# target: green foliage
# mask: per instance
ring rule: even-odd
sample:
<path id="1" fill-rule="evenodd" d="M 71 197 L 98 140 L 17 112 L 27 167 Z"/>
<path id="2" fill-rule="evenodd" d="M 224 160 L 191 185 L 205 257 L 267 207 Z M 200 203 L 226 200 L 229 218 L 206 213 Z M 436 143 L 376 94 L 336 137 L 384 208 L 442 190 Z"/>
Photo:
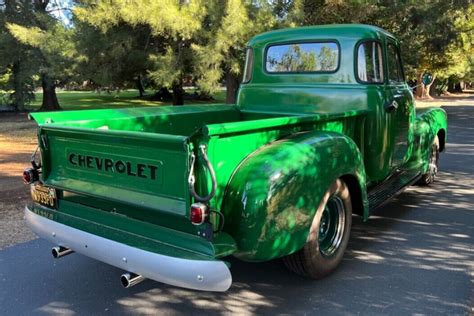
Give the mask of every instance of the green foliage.
<path id="1" fill-rule="evenodd" d="M 474 6 L 470 0 L 450 1 L 354 1 L 326 0 L 300 0 L 286 1 L 276 1 L 286 3 L 284 7 L 288 13 L 287 18 L 293 26 L 335 23 L 360 23 L 376 25 L 388 30 L 400 40 L 406 73 L 409 79 L 419 79 L 422 74 L 427 71 L 432 73 L 439 78 L 446 78 L 454 76 L 461 78 L 472 78 L 473 42 Z"/>
<path id="2" fill-rule="evenodd" d="M 195 38 L 197 33 L 201 28 L 206 9 L 203 1 L 170 1 L 162 0 L 156 1 L 142 0 L 134 1 L 109 1 L 105 2 L 86 1 L 79 7 L 75 8 L 74 12 L 77 19 L 98 29 L 104 34 L 123 25 L 133 28 L 145 27 L 150 35 L 150 39 L 155 45 L 147 47 L 147 58 L 142 59 L 148 62 L 147 70 L 150 77 L 157 85 L 176 88 L 182 86 L 183 79 L 191 73 L 193 56 L 190 47 Z"/>
<path id="3" fill-rule="evenodd" d="M 0 88 L 2 87 L 6 87 L 10 81 L 11 79 L 12 74 L 10 69 L 6 69 L 3 73 L 0 73 Z"/>
<path id="4" fill-rule="evenodd" d="M 50 10 L 54 10 L 58 4 L 50 4 L 50 0 L 25 0 L 15 1 L 5 1 L 4 11 L 0 11 L 3 18 L 0 24 L 0 42 L 4 42 L 6 54 L 0 51 L 7 62 L 3 66 L 12 70 L 12 82 L 13 90 L 12 97 L 14 105 L 18 108 L 22 108 L 33 99 L 34 82 L 33 75 L 40 75 L 42 88 L 45 90 L 42 109 L 60 109 L 55 93 L 55 87 L 60 82 L 64 82 L 76 72 L 74 65 L 75 48 L 71 38 L 74 31 L 68 28 L 49 14 Z"/>
<path id="5" fill-rule="evenodd" d="M 152 0 L 145 0 L 123 1 L 118 0 L 104 1 L 83 1 L 80 6 L 75 8 L 74 12 L 78 18 L 91 24 L 97 27 L 103 32 L 105 32 L 112 27 L 124 23 L 131 25 L 133 27 L 140 25 L 145 25 L 149 26 L 155 36 L 165 35 L 177 40 L 191 39 L 197 30 L 201 29 L 201 22 L 205 13 L 204 1 L 200 0 L 188 1 Z"/>
<path id="6" fill-rule="evenodd" d="M 12 106 L 20 110 L 25 108 L 34 98 L 34 86 L 32 78 L 37 68 L 33 60 L 34 58 L 32 53 L 27 46 L 20 43 L 11 35 L 6 27 L 7 23 L 20 23 L 23 25 L 31 25 L 34 15 L 32 14 L 33 6 L 33 2 L 24 0 L 25 1 L 5 1 L 4 5 L 0 7 L 0 75 L 3 79 L 0 85 L 0 90 L 4 90 L 1 103 Z"/>
<path id="7" fill-rule="evenodd" d="M 38 27 L 27 27 L 12 23 L 6 24 L 8 30 L 17 41 L 22 44 L 30 47 L 36 49 L 37 59 L 39 62 L 39 73 L 46 73 L 57 80 L 65 81 L 75 73 L 74 62 L 76 55 L 75 45 L 72 40 L 73 30 L 68 29 L 59 22 L 51 20 L 46 30 L 43 30 Z"/>
<path id="8" fill-rule="evenodd" d="M 403 60 L 405 65 L 405 71 L 409 79 L 415 79 L 419 80 L 424 72 L 429 72 L 438 78 L 437 82 L 442 81 L 456 74 L 457 78 L 465 77 L 470 69 L 469 62 L 473 53 L 472 44 L 474 40 L 473 13 L 474 6 L 471 1 L 428 1 L 384 3 L 378 4 L 378 10 L 373 18 L 377 23 L 397 36 L 401 43 Z M 425 91 L 424 86 L 416 90 L 419 97 L 429 95 L 429 88 Z"/>
<path id="9" fill-rule="evenodd" d="M 433 73 L 440 82 L 467 80 L 474 80 L 474 6 L 470 0 L 448 1 L 405 1 L 307 0 L 139 0 L 126 1 L 116 0 L 105 1 L 85 0 L 75 2 L 72 27 L 67 27 L 50 15 L 49 9 L 55 9 L 53 2 L 36 0 L 9 0 L 0 5 L 0 90 L 9 91 L 7 102 L 19 108 L 25 107 L 34 97 L 35 82 L 48 83 L 53 87 L 59 83 L 88 81 L 97 85 L 122 88 L 141 84 L 144 77 L 151 79 L 156 88 L 166 87 L 172 89 L 176 97 L 182 96 L 184 83 L 196 84 L 206 93 L 216 92 L 225 78 L 229 90 L 236 89 L 242 75 L 247 42 L 253 35 L 277 28 L 332 23 L 363 23 L 381 26 L 400 39 L 405 67 L 409 79 L 418 78 L 425 70 Z M 323 49 L 314 56 L 300 52 L 303 64 L 295 68 L 314 69 L 318 60 L 325 62 L 322 69 L 330 69 L 334 59 L 330 50 Z M 288 55 L 287 63 L 295 62 Z"/>
<path id="10" fill-rule="evenodd" d="M 220 13 L 222 9 L 215 2 L 211 1 L 209 5 L 209 11 L 210 19 L 213 19 L 213 23 L 208 23 L 210 24 L 205 35 L 205 40 L 191 46 L 197 55 L 197 67 L 199 80 L 196 82 L 204 91 L 215 91 L 218 87 L 223 74 L 223 69 L 226 68 L 232 69 L 235 74 L 240 74 L 240 59 L 235 55 L 235 51 L 239 46 L 243 49 L 245 34 L 249 25 L 249 18 L 241 0 L 229 0 L 226 5 L 225 14 Z M 224 65 L 224 59 L 227 63 Z"/>
<path id="11" fill-rule="evenodd" d="M 275 7 L 267 1 L 233 0 L 221 1 L 216 0 L 208 2 L 208 10 L 209 20 L 213 21 L 207 25 L 205 29 L 205 40 L 192 46 L 197 56 L 197 71 L 196 76 L 199 78 L 197 83 L 202 90 L 212 92 L 218 88 L 225 72 L 232 77 L 236 77 L 238 81 L 242 75 L 245 57 L 245 52 L 246 44 L 251 37 L 259 33 L 270 30 L 282 25 L 278 20 L 274 13 Z M 224 12 L 221 7 L 225 8 Z"/>
<path id="12" fill-rule="evenodd" d="M 76 19 L 73 40 L 76 44 L 76 48 L 78 53 L 76 61 L 78 70 L 74 79 L 77 82 L 91 80 L 96 84 L 104 86 L 114 86 L 119 87 L 128 86 L 135 82 L 140 76 L 144 76 L 151 67 L 151 63 L 148 59 L 149 52 L 154 44 L 150 39 L 150 31 L 147 27 L 141 26 L 133 27 L 123 24 L 113 26 L 109 29 L 103 32 L 88 23 Z"/>

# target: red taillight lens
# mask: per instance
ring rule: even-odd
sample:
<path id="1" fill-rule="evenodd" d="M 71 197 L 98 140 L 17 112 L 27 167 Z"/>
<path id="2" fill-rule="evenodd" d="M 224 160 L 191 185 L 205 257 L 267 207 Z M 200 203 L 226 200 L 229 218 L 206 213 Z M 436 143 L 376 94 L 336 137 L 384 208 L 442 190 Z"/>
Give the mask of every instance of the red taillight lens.
<path id="1" fill-rule="evenodd" d="M 207 207 L 205 204 L 199 203 L 195 203 L 191 205 L 190 217 L 192 224 L 197 225 L 203 224 L 205 220 L 207 215 Z"/>
<path id="2" fill-rule="evenodd" d="M 33 183 L 39 179 L 38 173 L 37 170 L 36 170 L 32 168 L 28 168 L 23 171 L 23 180 L 25 184 L 29 184 Z"/>

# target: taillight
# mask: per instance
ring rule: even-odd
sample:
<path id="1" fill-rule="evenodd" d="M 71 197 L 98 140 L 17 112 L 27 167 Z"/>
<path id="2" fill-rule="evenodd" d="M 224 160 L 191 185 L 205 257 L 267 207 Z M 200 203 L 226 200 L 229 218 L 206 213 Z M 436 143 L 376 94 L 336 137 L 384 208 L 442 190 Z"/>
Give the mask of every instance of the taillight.
<path id="1" fill-rule="evenodd" d="M 205 204 L 201 203 L 195 203 L 191 205 L 190 217 L 192 224 L 197 225 L 199 225 L 205 222 L 207 215 L 207 207 Z"/>
<path id="2" fill-rule="evenodd" d="M 25 184 L 31 184 L 39 180 L 39 176 L 38 171 L 33 168 L 28 168 L 23 171 L 23 180 Z"/>

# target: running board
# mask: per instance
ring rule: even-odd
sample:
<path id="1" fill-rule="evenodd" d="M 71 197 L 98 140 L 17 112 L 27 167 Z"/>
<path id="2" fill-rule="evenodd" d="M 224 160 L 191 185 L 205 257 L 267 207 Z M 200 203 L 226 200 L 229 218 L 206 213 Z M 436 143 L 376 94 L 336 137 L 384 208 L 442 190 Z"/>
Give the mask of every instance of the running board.
<path id="1" fill-rule="evenodd" d="M 414 171 L 405 169 L 399 171 L 392 176 L 388 179 L 377 185 L 369 189 L 368 194 L 369 208 L 370 212 L 372 212 L 379 207 L 383 205 L 394 197 L 402 192 L 409 186 L 413 184 L 421 178 L 421 174 L 418 170 Z"/>

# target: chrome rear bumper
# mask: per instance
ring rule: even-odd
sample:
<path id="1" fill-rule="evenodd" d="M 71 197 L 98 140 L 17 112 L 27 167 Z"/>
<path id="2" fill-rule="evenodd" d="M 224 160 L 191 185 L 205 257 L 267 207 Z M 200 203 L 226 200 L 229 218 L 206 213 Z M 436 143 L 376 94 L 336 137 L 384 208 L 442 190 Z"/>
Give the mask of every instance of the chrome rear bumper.
<path id="1" fill-rule="evenodd" d="M 184 259 L 167 256 L 143 250 L 120 243 L 79 230 L 59 223 L 38 215 L 25 206 L 25 218 L 28 226 L 40 237 L 48 240 L 58 245 L 69 248 L 79 253 L 127 271 L 142 275 L 146 278 L 172 285 L 191 289 L 209 291 L 226 291 L 232 283 L 232 276 L 227 266 L 223 261 L 213 260 L 198 260 Z"/>

